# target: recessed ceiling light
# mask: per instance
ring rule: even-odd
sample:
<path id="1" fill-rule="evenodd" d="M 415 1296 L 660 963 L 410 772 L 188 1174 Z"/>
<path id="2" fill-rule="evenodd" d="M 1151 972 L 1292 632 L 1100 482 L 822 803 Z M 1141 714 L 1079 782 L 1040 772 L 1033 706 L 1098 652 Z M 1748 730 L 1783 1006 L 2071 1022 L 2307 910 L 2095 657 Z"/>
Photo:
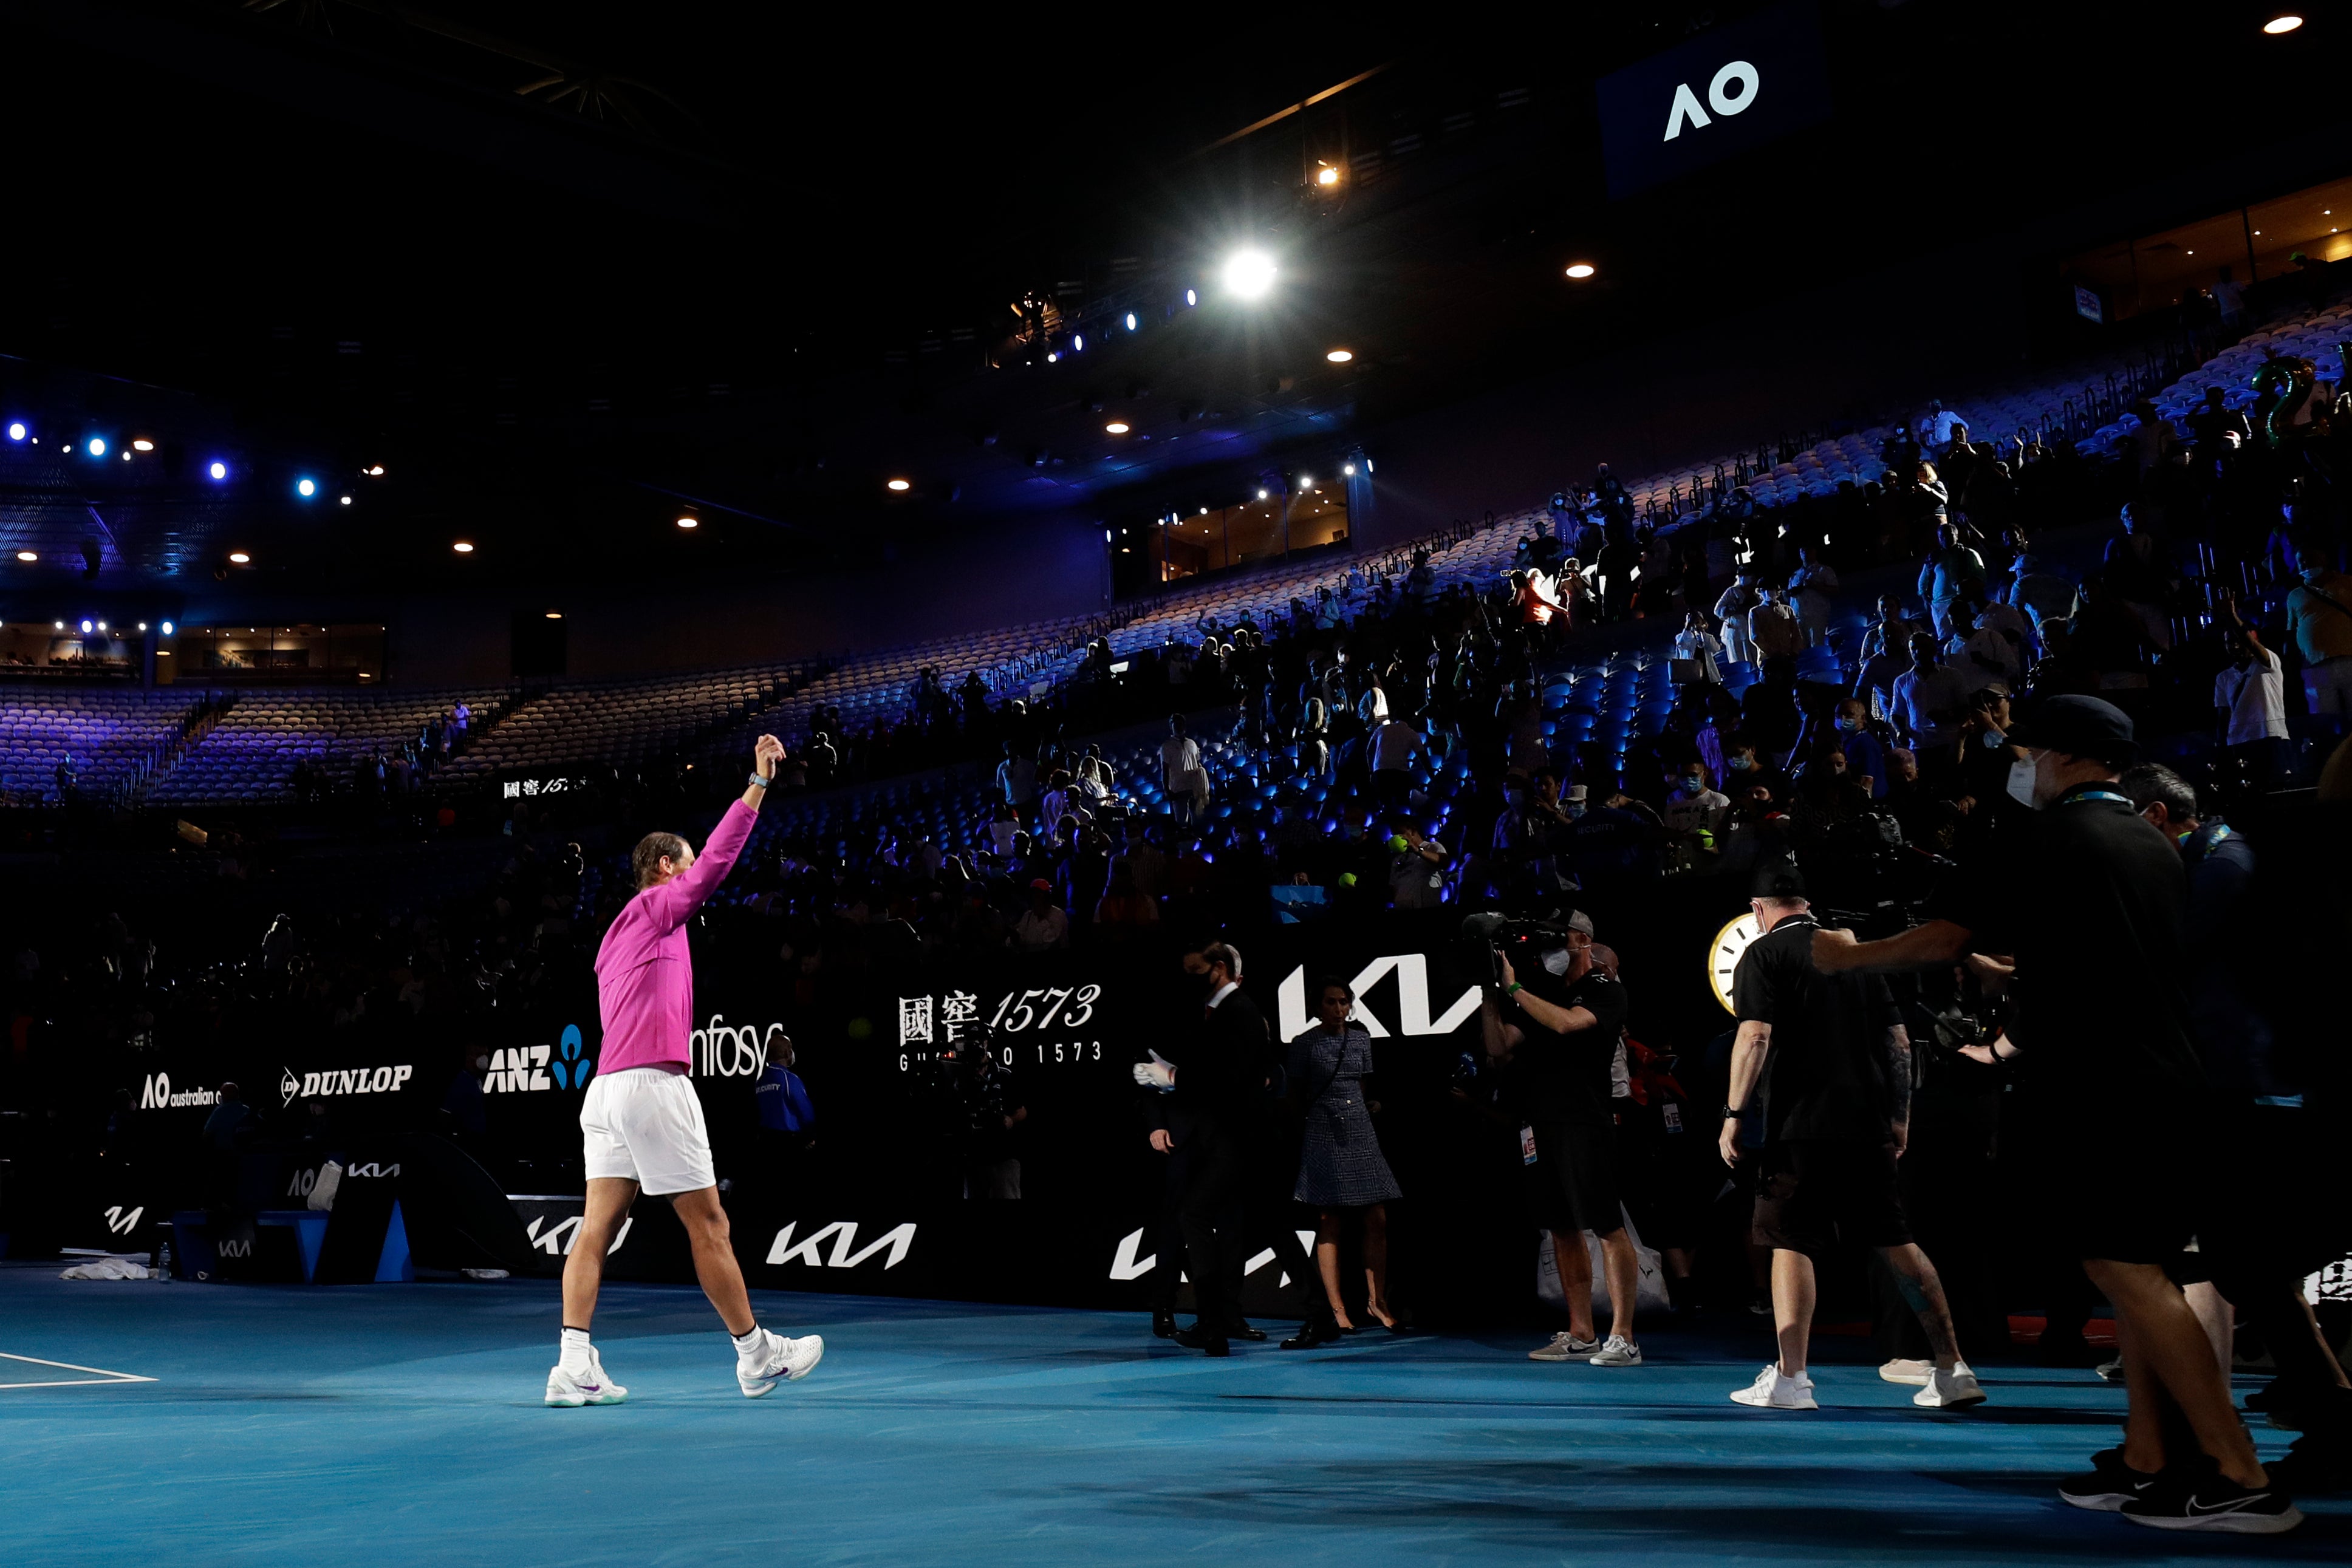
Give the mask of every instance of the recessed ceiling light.
<path id="1" fill-rule="evenodd" d="M 1316 177 L 1318 185 L 1328 188 L 1337 184 L 1340 177 L 1339 170 L 1333 167 L 1327 166 L 1320 169 Z"/>
<path id="2" fill-rule="evenodd" d="M 696 515 L 688 513 L 678 516 L 676 520 L 676 526 L 682 529 L 691 530 L 698 527 L 698 518 Z"/>
<path id="3" fill-rule="evenodd" d="M 37 561 L 37 553 L 32 550 L 26 549 L 16 552 L 16 559 L 21 562 L 29 563 Z"/>
<path id="4" fill-rule="evenodd" d="M 563 619 L 563 612 L 551 610 L 544 613 L 544 618 L 553 621 L 560 621 Z"/>
<path id="5" fill-rule="evenodd" d="M 887 481 L 887 488 L 895 492 L 905 492 L 910 489 L 911 486 L 910 481 L 904 478 L 893 478 Z"/>
<path id="6" fill-rule="evenodd" d="M 1351 350 L 1345 349 L 1335 349 L 1328 351 L 1326 356 L 1328 361 L 1334 363 L 1349 363 L 1354 357 Z"/>
<path id="7" fill-rule="evenodd" d="M 1114 434 L 1123 434 L 1129 433 L 1130 427 L 1125 421 L 1114 420 L 1106 424 L 1105 429 L 1107 433 Z"/>
<path id="8" fill-rule="evenodd" d="M 131 444 L 134 451 L 144 453 L 152 452 L 154 448 L 154 444 L 152 440 L 145 438 L 134 438 Z"/>
<path id="9" fill-rule="evenodd" d="M 1568 266 L 1565 270 L 1566 276 L 1573 279 L 1582 279 L 1589 278 L 1595 275 L 1596 268 L 1591 263 L 1580 262 Z"/>
<path id="10" fill-rule="evenodd" d="M 453 549 L 456 553 L 464 554 L 473 553 L 476 547 L 470 541 L 459 540 L 453 543 Z"/>
<path id="11" fill-rule="evenodd" d="M 248 553 L 242 551 L 233 551 L 226 557 L 231 563 L 242 565 L 249 563 L 251 558 Z"/>
<path id="12" fill-rule="evenodd" d="M 2294 14 L 2281 14 L 2263 24 L 2263 31 L 2268 36 L 2281 36 L 2297 30 L 2304 23 L 2304 16 Z"/>

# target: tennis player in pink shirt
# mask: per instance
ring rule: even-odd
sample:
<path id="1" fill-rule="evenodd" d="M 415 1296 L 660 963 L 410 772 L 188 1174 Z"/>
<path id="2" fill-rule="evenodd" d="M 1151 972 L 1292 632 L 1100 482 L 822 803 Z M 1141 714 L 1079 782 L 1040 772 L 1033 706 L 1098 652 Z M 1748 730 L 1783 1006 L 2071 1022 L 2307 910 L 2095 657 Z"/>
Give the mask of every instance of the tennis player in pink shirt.
<path id="1" fill-rule="evenodd" d="M 821 1337 L 784 1338 L 758 1326 L 730 1244 L 729 1221 L 719 1200 L 704 1115 L 688 1075 L 694 994 L 686 924 L 727 876 L 749 836 L 785 751 L 775 737 L 761 736 L 746 792 L 725 812 L 698 858 L 681 837 L 663 831 L 646 835 L 631 855 L 638 892 L 608 928 L 595 963 L 604 1029 L 599 1064 L 581 1110 L 586 1182 L 585 1213 L 564 1266 L 561 1359 L 548 1377 L 546 1404 L 567 1406 L 619 1403 L 627 1393 L 606 1375 L 589 1334 L 606 1253 L 638 1193 L 668 1197 L 690 1240 L 698 1281 L 735 1342 L 739 1386 L 747 1397 L 758 1397 L 812 1371 L 824 1354 Z"/>

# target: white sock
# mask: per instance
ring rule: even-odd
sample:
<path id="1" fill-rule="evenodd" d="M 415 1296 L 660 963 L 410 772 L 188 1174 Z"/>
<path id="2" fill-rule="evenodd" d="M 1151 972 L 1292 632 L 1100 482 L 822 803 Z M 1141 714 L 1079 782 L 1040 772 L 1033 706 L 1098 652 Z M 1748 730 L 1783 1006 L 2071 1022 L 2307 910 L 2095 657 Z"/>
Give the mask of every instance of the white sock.
<path id="1" fill-rule="evenodd" d="M 562 1330 L 560 1367 L 565 1374 L 576 1376 L 589 1371 L 591 1339 L 588 1331 L 565 1328 Z"/>
<path id="2" fill-rule="evenodd" d="M 761 1329 L 756 1324 L 743 1335 L 731 1337 L 740 1360 L 749 1361 L 754 1358 L 762 1351 L 765 1337 Z"/>

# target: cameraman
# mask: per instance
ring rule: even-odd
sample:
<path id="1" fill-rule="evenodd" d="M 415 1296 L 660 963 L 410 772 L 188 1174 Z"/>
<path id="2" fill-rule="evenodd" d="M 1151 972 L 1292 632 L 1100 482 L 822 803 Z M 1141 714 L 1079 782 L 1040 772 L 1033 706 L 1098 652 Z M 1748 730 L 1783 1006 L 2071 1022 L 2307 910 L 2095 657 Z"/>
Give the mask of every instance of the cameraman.
<path id="1" fill-rule="evenodd" d="M 1591 922 L 1580 911 L 1562 927 L 1538 926 L 1531 946 L 1538 960 L 1523 981 L 1497 945 L 1495 956 L 1499 985 L 1488 987 L 1480 1013 L 1486 1049 L 1490 1058 L 1510 1061 L 1535 1159 L 1539 1221 L 1549 1228 L 1571 1327 L 1530 1354 L 1533 1360 L 1588 1362 L 1594 1366 L 1639 1366 L 1643 1358 L 1633 1330 L 1639 1260 L 1622 1221 L 1612 1095 L 1612 1066 L 1627 1009 L 1622 985 L 1594 963 Z M 1612 1315 L 1612 1333 L 1601 1343 L 1592 1320 L 1591 1265 L 1580 1235 L 1587 1230 L 1601 1239 Z"/>
<path id="2" fill-rule="evenodd" d="M 2209 1190 L 2209 1092 L 2189 1030 L 2184 931 L 2186 881 L 2178 852 L 2137 813 L 2117 779 L 2138 755 L 2131 720 L 2109 703 L 2071 694 L 2044 699 L 2006 738 L 2024 750 L 2008 790 L 2035 811 L 2024 832 L 2003 835 L 1946 902 L 1944 915 L 1891 938 L 1859 945 L 1850 931 L 1814 932 L 1813 962 L 1824 974 L 1948 966 L 1971 948 L 2011 956 L 2016 1012 L 1993 1054 L 2025 1057 L 2019 1097 L 2041 1164 L 2036 1181 L 2062 1238 L 2117 1312 L 2130 1403 L 2124 1446 L 2095 1456 L 2093 1471 L 2061 1485 L 2062 1500 L 2164 1528 L 2271 1534 L 2294 1528 L 2303 1517 L 2270 1481 L 2237 1415 L 2202 1326 L 2166 1271 L 2183 1253 Z M 2167 1404 L 2185 1417 L 2201 1454 L 2165 1441 Z"/>

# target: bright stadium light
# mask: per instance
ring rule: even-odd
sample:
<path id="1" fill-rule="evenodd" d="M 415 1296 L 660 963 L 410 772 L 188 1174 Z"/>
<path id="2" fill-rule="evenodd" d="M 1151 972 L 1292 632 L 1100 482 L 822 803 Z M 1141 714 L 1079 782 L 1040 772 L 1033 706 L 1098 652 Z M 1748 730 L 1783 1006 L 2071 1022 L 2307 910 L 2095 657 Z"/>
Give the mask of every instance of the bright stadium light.
<path id="1" fill-rule="evenodd" d="M 1316 182 L 1318 185 L 1327 189 L 1336 186 L 1341 178 L 1338 168 L 1327 165 L 1319 170 L 1316 177 Z"/>
<path id="2" fill-rule="evenodd" d="M 297 495 L 306 499 L 315 497 L 317 489 L 316 481 L 310 477 L 304 476 L 298 479 L 295 487 Z"/>
<path id="3" fill-rule="evenodd" d="M 895 477 L 888 480 L 887 486 L 890 491 L 902 493 L 908 491 L 911 488 L 911 481 L 902 477 Z"/>
<path id="4" fill-rule="evenodd" d="M 691 530 L 698 528 L 699 518 L 695 513 L 681 513 L 676 519 L 676 525 L 679 529 Z"/>
<path id="5" fill-rule="evenodd" d="M 1276 267 L 1272 258 L 1260 250 L 1246 250 L 1237 253 L 1227 260 L 1221 275 L 1227 291 L 1244 298 L 1259 298 L 1269 291 L 1276 278 Z"/>
<path id="6" fill-rule="evenodd" d="M 1072 348 L 1074 352 L 1082 352 L 1085 347 L 1086 341 L 1082 334 L 1073 336 Z"/>
<path id="7" fill-rule="evenodd" d="M 1132 312 L 1128 312 L 1124 318 L 1124 324 L 1127 330 L 1133 332 L 1138 329 L 1138 317 Z"/>
<path id="8" fill-rule="evenodd" d="M 91 457 L 103 457 L 108 450 L 108 444 L 103 437 L 92 436 L 88 441 L 86 449 Z"/>
<path id="9" fill-rule="evenodd" d="M 1189 288 L 1185 291 L 1185 302 L 1188 308 L 1197 306 L 1198 296 L 1196 289 Z"/>
<path id="10" fill-rule="evenodd" d="M 1354 356 L 1351 350 L 1343 348 L 1328 350 L 1326 357 L 1328 361 L 1337 364 L 1343 364 L 1351 361 Z"/>
<path id="11" fill-rule="evenodd" d="M 22 422 L 13 422 L 8 424 L 6 432 L 9 441 L 21 442 L 27 438 L 27 428 Z"/>
<path id="12" fill-rule="evenodd" d="M 2268 36 L 2281 36 L 2294 31 L 2303 26 L 2305 19 L 2301 15 L 2289 13 L 2276 16 L 2263 25 L 2263 31 Z"/>
<path id="13" fill-rule="evenodd" d="M 233 551 L 228 555 L 227 559 L 230 563 L 239 565 L 249 564 L 251 559 L 249 553 L 243 551 Z"/>
<path id="14" fill-rule="evenodd" d="M 37 553 L 29 549 L 24 549 L 16 552 L 16 558 L 19 562 L 27 563 L 32 563 L 37 561 L 38 558 Z"/>
<path id="15" fill-rule="evenodd" d="M 156 447 L 152 440 L 142 437 L 133 439 L 131 444 L 133 451 L 141 453 L 152 453 Z"/>
<path id="16" fill-rule="evenodd" d="M 88 619 L 83 619 L 79 623 L 80 632 L 88 635 L 92 630 L 92 622 Z"/>
<path id="17" fill-rule="evenodd" d="M 455 552 L 462 555 L 473 553 L 476 547 L 469 541 L 461 539 L 454 542 L 452 548 Z"/>
<path id="18" fill-rule="evenodd" d="M 207 470 L 210 477 L 215 481 L 223 481 L 227 477 L 228 470 L 226 463 L 216 460 L 210 464 Z"/>
<path id="19" fill-rule="evenodd" d="M 1105 429 L 1107 433 L 1116 435 L 1127 434 L 1130 428 L 1129 424 L 1124 421 L 1115 420 L 1106 423 Z"/>
<path id="20" fill-rule="evenodd" d="M 173 636 L 175 632 L 174 622 L 168 621 L 160 623 L 160 632 L 166 636 Z"/>
<path id="21" fill-rule="evenodd" d="M 1578 262 L 1566 267 L 1566 276 L 1573 279 L 1582 280 L 1594 277 L 1596 269 L 1591 263 Z"/>

